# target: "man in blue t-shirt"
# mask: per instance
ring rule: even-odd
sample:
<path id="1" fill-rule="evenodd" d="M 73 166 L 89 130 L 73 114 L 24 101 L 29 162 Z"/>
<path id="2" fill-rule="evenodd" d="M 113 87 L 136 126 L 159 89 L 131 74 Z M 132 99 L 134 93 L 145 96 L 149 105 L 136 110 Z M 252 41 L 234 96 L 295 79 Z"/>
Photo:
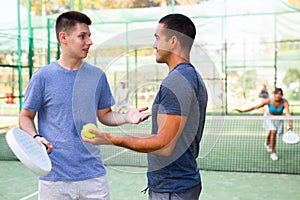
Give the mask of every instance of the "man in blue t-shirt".
<path id="1" fill-rule="evenodd" d="M 105 74 L 102 70 L 87 63 L 82 60 L 86 57 L 92 44 L 90 30 L 91 20 L 85 14 L 74 11 L 70 11 L 60 15 L 56 22 L 56 34 L 61 47 L 61 56 L 58 61 L 55 61 L 48 65 L 40 68 L 32 77 L 26 92 L 23 107 L 19 116 L 19 126 L 38 141 L 46 145 L 51 160 L 52 166 L 51 172 L 45 176 L 39 177 L 39 200 L 82 199 L 94 199 L 109 200 L 109 189 L 106 175 L 106 171 L 103 164 L 99 147 L 83 142 L 81 138 L 81 130 L 84 124 L 89 123 L 97 124 L 97 119 L 103 124 L 112 126 L 127 123 L 131 123 L 136 124 L 148 118 L 149 114 L 140 113 L 148 108 L 132 110 L 127 114 L 122 114 L 111 111 L 111 107 L 114 102 Z M 36 129 L 34 121 L 37 112 L 38 114 L 38 129 Z"/>
<path id="2" fill-rule="evenodd" d="M 155 42 L 153 46 L 156 51 L 156 61 L 159 63 L 167 63 L 169 70 L 169 75 L 163 80 L 158 93 L 153 103 L 152 112 L 152 130 L 151 135 L 143 136 L 115 136 L 98 131 L 90 131 L 98 136 L 93 139 L 84 138 L 84 140 L 93 144 L 111 144 L 134 150 L 140 152 L 148 153 L 148 170 L 147 174 L 149 193 L 149 199 L 154 200 L 160 199 L 195 200 L 199 198 L 202 189 L 200 173 L 197 164 L 196 159 L 199 153 L 199 147 L 204 127 L 205 121 L 207 102 L 207 92 L 206 87 L 200 75 L 190 62 L 190 52 L 196 33 L 196 29 L 192 21 L 187 17 L 181 14 L 171 14 L 164 17 L 160 20 L 155 33 Z"/>

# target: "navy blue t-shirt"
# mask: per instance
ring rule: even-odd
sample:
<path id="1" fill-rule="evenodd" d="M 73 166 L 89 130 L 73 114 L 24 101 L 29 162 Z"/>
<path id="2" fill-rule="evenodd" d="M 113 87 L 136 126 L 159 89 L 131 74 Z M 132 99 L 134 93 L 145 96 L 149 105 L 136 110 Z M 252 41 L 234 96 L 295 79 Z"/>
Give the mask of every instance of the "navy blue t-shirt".
<path id="1" fill-rule="evenodd" d="M 157 134 L 158 130 L 157 119 L 157 114 L 170 114 L 188 117 L 187 118 L 186 124 L 171 155 L 167 156 L 161 156 L 152 154 L 148 154 L 148 170 L 147 174 L 148 180 L 148 185 L 149 189 L 155 192 L 177 192 L 186 190 L 200 183 L 201 179 L 196 160 L 199 153 L 199 144 L 201 139 L 204 126 L 207 102 L 207 91 L 204 83 L 200 75 L 190 63 L 181 63 L 175 67 L 163 81 L 160 87 L 160 89 L 154 101 L 152 109 L 152 134 Z"/>

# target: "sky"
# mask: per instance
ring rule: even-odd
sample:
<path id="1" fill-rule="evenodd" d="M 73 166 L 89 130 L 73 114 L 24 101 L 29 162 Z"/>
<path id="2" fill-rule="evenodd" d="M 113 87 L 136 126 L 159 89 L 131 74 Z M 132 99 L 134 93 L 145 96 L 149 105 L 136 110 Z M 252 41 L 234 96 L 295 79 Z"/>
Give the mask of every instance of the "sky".
<path id="1" fill-rule="evenodd" d="M 17 0 L 0 0 L 0 23 L 7 22 L 7 23 L 12 22 L 18 21 L 17 20 L 18 13 L 17 6 Z M 20 10 L 21 16 L 27 15 L 27 10 L 23 7 L 21 7 Z"/>

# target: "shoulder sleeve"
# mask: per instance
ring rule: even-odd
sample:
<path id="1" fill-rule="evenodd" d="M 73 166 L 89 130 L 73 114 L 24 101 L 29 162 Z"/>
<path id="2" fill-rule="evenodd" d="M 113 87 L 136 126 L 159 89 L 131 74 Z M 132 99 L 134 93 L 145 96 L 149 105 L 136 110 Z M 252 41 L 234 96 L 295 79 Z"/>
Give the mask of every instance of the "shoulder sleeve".
<path id="1" fill-rule="evenodd" d="M 97 76 L 98 82 L 95 93 L 95 99 L 97 110 L 99 110 L 111 107 L 113 104 L 114 106 L 114 101 L 106 75 L 104 71 L 98 67 L 88 64 L 90 63 L 84 62 L 85 66 L 92 72 L 93 76 Z"/>
<path id="2" fill-rule="evenodd" d="M 44 91 L 44 82 L 41 74 L 37 72 L 31 78 L 28 86 L 26 90 L 25 95 L 23 106 L 23 108 L 36 112 L 38 112 L 40 108 L 43 103 Z"/>
<path id="3" fill-rule="evenodd" d="M 173 71 L 163 82 L 161 88 L 159 92 L 160 101 L 158 113 L 163 114 L 174 114 L 178 115 L 187 116 L 190 111 L 191 104 L 194 103 L 195 97 L 194 91 L 191 86 L 189 82 L 183 75 L 176 71 Z"/>
<path id="4" fill-rule="evenodd" d="M 96 97 L 97 99 L 98 97 L 98 110 L 104 109 L 106 108 L 110 108 L 115 102 L 112 94 L 111 91 L 109 84 L 107 80 L 107 78 L 104 72 L 103 72 L 99 80 L 97 88 Z"/>

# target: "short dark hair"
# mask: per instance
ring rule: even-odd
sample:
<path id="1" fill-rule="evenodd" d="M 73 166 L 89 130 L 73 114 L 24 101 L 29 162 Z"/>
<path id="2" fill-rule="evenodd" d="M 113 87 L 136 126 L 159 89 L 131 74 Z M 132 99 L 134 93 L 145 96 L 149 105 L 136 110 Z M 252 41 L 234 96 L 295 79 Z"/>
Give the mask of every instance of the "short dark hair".
<path id="1" fill-rule="evenodd" d="M 185 47 L 191 48 L 193 44 L 196 34 L 196 28 L 194 24 L 189 17 L 186 16 L 182 14 L 178 14 L 174 13 L 176 14 L 170 14 L 165 16 L 159 20 L 159 23 L 165 24 L 165 28 L 173 30 L 172 33 L 167 33 L 167 36 L 171 37 L 173 35 L 177 36 L 182 46 Z"/>
<path id="2" fill-rule="evenodd" d="M 283 97 L 283 90 L 280 88 L 276 87 L 274 91 L 274 94 L 282 93 L 281 94 Z"/>
<path id="3" fill-rule="evenodd" d="M 63 13 L 57 18 L 56 23 L 56 27 L 55 25 L 56 31 L 56 35 L 58 42 L 59 40 L 59 33 L 63 31 L 69 33 L 71 32 L 77 23 L 84 23 L 88 25 L 91 25 L 92 23 L 91 19 L 86 15 L 80 12 L 76 11 L 69 11 L 64 13 Z"/>

